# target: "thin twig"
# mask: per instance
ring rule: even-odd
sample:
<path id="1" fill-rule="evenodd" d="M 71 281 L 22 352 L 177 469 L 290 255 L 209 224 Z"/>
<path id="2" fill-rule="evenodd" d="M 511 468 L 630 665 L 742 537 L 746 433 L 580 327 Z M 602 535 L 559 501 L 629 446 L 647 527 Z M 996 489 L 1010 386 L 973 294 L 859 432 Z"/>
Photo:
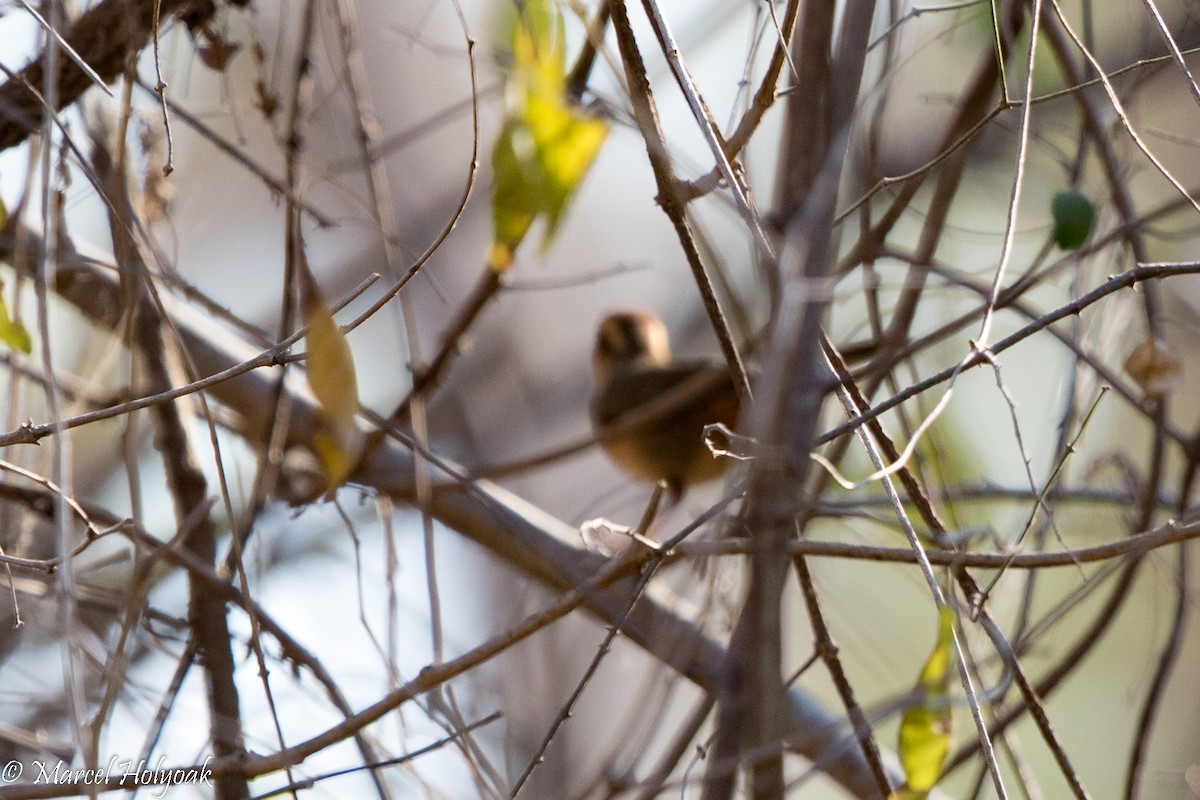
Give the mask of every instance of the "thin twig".
<path id="1" fill-rule="evenodd" d="M 678 194 L 678 181 L 673 172 L 668 151 L 659 123 L 653 97 L 642 58 L 628 16 L 625 0 L 605 0 L 611 4 L 613 25 L 625 70 L 635 119 L 644 142 L 658 189 L 657 201 L 673 225 L 701 296 L 705 308 L 729 368 L 731 377 L 742 398 L 752 397 L 748 375 L 739 350 L 734 341 L 723 310 L 709 279 L 698 249 L 683 205 Z"/>
<path id="2" fill-rule="evenodd" d="M 762 253 L 772 262 L 775 257 L 775 247 L 767 236 L 757 211 L 751 204 L 742 179 L 735 172 L 725 152 L 725 145 L 721 138 L 718 127 L 693 81 L 667 22 L 663 16 L 656 0 L 642 0 L 642 4 L 649 18 L 668 64 L 685 98 L 703 137 L 729 190 L 734 198 L 736 206 Z"/>
<path id="3" fill-rule="evenodd" d="M 25 0 L 16 1 L 32 16 L 45 32 L 48 37 L 57 43 L 87 76 L 90 80 L 110 97 L 114 97 L 111 91 L 106 83 L 87 62 L 61 34 L 57 29 L 49 24 L 36 9 Z M 155 25 L 157 25 L 157 8 L 155 14 Z"/>
<path id="4" fill-rule="evenodd" d="M 1200 273 L 1200 262 L 1183 262 L 1176 264 L 1150 264 L 1138 265 L 1114 277 L 1087 293 L 1042 316 L 991 346 L 992 355 L 999 354 L 1062 319 L 1079 313 L 1100 299 L 1119 290 L 1144 281 L 1158 279 L 1175 275 Z M 958 365 L 943 370 L 934 375 L 910 385 L 903 390 L 851 419 L 836 426 L 820 436 L 816 443 L 822 444 L 850 432 L 866 421 L 902 404 L 909 399 L 949 380 L 961 371 L 986 363 L 986 359 L 979 352 L 973 352 Z"/>
<path id="5" fill-rule="evenodd" d="M 1154 723 L 1166 694 L 1167 687 L 1184 643 L 1192 604 L 1192 585 L 1190 557 L 1187 546 L 1181 544 L 1176 550 L 1176 603 L 1169 634 L 1160 651 L 1153 677 L 1149 683 L 1134 733 L 1126 775 L 1125 800 L 1133 800 L 1138 796 Z M 1200 463 L 1194 450 L 1189 450 L 1189 460 L 1180 483 L 1181 489 L 1178 510 L 1187 509 Z"/>
<path id="6" fill-rule="evenodd" d="M 1065 16 L 1056 0 L 1049 0 L 1050 5 L 1065 32 L 1098 76 L 1109 99 L 1111 107 L 1136 147 L 1151 163 L 1155 168 L 1182 197 L 1188 200 L 1194 209 L 1200 212 L 1200 201 L 1190 196 L 1186 189 L 1166 166 L 1148 147 L 1134 128 L 1111 81 L 1096 58 L 1079 38 Z"/>
<path id="7" fill-rule="evenodd" d="M 956 631 L 953 637 L 953 648 L 960 678 L 977 731 L 976 742 L 985 759 L 998 798 L 1002 800 L 1008 796 L 993 748 L 987 724 L 983 717 L 961 637 Z M 908 518 L 907 513 L 889 477 L 884 475 L 881 485 L 892 504 L 894 511 L 936 605 L 940 608 L 946 605 L 947 601 L 934 574 L 928 553 Z M 859 429 L 857 435 L 872 464 L 877 471 L 883 471 L 882 459 L 866 431 Z M 839 394 L 848 415 L 858 410 L 849 395 L 841 390 Z M 966 572 L 960 567 L 957 572 Z"/>
<path id="8" fill-rule="evenodd" d="M 516 799 L 537 766 L 543 762 L 546 751 L 562 726 L 571 715 L 583 692 L 590 683 L 611 649 L 612 643 L 618 635 L 633 606 L 641 596 L 656 571 L 657 564 L 661 562 L 661 558 L 654 562 L 647 564 L 631 592 L 626 609 L 609 627 L 594 656 L 569 697 L 561 706 L 558 713 L 548 727 L 542 740 L 534 750 L 522 772 L 513 784 L 508 796 L 512 800 Z"/>
<path id="9" fill-rule="evenodd" d="M 1104 544 L 1055 552 L 1000 553 L 966 552 L 925 548 L 925 557 L 930 564 L 938 566 L 960 566 L 965 568 L 1034 570 L 1069 567 L 1076 568 L 1080 565 L 1142 556 L 1158 549 L 1200 538 L 1200 520 L 1190 519 L 1182 522 L 1171 521 L 1150 530 Z M 806 539 L 789 543 L 788 552 L 798 556 L 855 560 L 916 565 L 919 560 L 910 549 Z M 680 546 L 673 551 L 671 558 L 704 558 L 750 554 L 753 543 L 741 537 L 709 542 L 695 542 Z"/>
<path id="10" fill-rule="evenodd" d="M 203 138 L 235 162 L 242 166 L 254 175 L 269 189 L 300 208 L 323 228 L 331 228 L 337 226 L 335 220 L 295 194 L 294 190 L 282 181 L 269 174 L 267 170 L 248 155 L 245 148 L 234 143 L 222 136 L 198 117 L 157 91 L 154 87 L 138 79 L 137 86 L 146 92 L 160 99 L 168 111 L 198 133 Z"/>
<path id="11" fill-rule="evenodd" d="M 793 565 L 796 570 L 816 642 L 814 654 L 822 660 L 837 690 L 864 755 L 878 783 L 878 787 L 883 797 L 892 797 L 894 790 L 890 777 L 882 762 L 879 748 L 870 724 L 855 697 L 854 690 L 838 655 L 838 649 L 824 615 L 814 581 L 805 558 L 800 556 L 793 559 Z"/>
<path id="12" fill-rule="evenodd" d="M 987 309 L 980 326 L 980 331 L 973 346 L 980 349 L 986 349 L 990 338 L 996 303 L 999 297 L 1012 253 L 1020 204 L 1023 191 L 1033 105 L 1026 101 L 1022 107 L 1021 121 L 1018 137 L 1013 181 L 999 259 L 994 275 Z M 1027 49 L 1025 99 L 1032 98 L 1040 14 L 1042 0 L 1033 0 Z"/>
<path id="13" fill-rule="evenodd" d="M 166 97 L 167 82 L 163 81 L 160 48 L 161 0 L 154 0 L 154 9 L 152 25 L 152 41 L 156 78 L 154 91 L 160 102 L 167 152 L 166 161 L 162 168 L 163 177 L 169 176 L 174 171 L 173 160 L 173 139 Z"/>

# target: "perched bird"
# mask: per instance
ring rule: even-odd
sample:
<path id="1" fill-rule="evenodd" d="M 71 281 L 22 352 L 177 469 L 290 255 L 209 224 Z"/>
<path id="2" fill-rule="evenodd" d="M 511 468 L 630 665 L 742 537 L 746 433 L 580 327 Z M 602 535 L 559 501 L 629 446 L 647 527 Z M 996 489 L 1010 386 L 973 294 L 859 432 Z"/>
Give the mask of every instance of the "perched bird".
<path id="1" fill-rule="evenodd" d="M 703 439 L 703 430 L 708 424 L 721 423 L 732 428 L 737 420 L 740 402 L 726 366 L 712 361 L 673 361 L 667 331 L 661 319 L 646 311 L 624 311 L 608 315 L 599 326 L 592 360 L 594 387 L 590 408 L 592 425 L 606 453 L 621 470 L 638 480 L 665 481 L 673 500 L 677 500 L 688 486 L 721 476 L 727 459 L 714 457 Z"/>

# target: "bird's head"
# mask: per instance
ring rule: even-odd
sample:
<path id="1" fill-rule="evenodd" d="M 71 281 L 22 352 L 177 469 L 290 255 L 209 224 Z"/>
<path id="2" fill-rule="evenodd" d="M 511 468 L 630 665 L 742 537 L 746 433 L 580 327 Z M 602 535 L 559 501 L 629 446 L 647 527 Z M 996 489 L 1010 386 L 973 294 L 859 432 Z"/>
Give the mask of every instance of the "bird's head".
<path id="1" fill-rule="evenodd" d="M 669 337 L 664 323 L 654 313 L 638 310 L 611 313 L 603 319 L 598 330 L 592 360 L 594 379 L 597 385 L 605 384 L 617 369 L 628 368 L 640 368 L 668 365 L 671 360 Z"/>

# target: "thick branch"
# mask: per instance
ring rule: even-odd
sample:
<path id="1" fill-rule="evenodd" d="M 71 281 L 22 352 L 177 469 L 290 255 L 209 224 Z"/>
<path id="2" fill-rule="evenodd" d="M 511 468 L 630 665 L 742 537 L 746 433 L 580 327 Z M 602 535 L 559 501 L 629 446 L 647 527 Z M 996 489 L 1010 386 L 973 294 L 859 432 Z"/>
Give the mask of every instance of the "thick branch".
<path id="1" fill-rule="evenodd" d="M 436 459 L 430 463 L 446 477 L 435 486 L 428 510 L 436 519 L 494 553 L 516 570 L 553 589 L 563 591 L 585 584 L 605 560 L 577 544 L 579 532 L 516 496 L 486 481 L 466 482 L 454 478 L 458 467 Z M 673 600 L 653 585 L 621 629 L 627 638 L 705 690 L 713 690 L 727 650 L 724 645 L 672 610 Z M 800 733 L 800 740 L 788 743 L 856 796 L 869 796 L 876 790 L 872 774 L 842 720 L 828 713 L 807 695 L 795 689 L 787 694 L 788 729 Z M 164 294 L 161 299 L 198 373 L 208 375 L 260 357 L 259 349 L 213 324 L 212 319 Z M 277 384 L 273 370 L 255 369 L 210 387 L 209 394 L 239 414 L 248 440 L 266 442 Z M 351 480 L 406 503 L 413 499 L 413 458 L 410 450 L 388 438 L 369 454 Z M 59 276 L 71 276 L 63 296 L 91 317 L 101 319 L 119 292 L 115 275 L 86 259 L 74 258 L 59 266 Z M 286 443 L 310 447 L 315 424 L 316 404 L 300 373 L 291 370 L 285 382 L 292 406 Z M 588 597 L 587 608 L 600 619 L 612 622 L 627 604 L 629 585 L 622 583 Z"/>
<path id="2" fill-rule="evenodd" d="M 115 253 L 125 273 L 124 281 L 130 288 L 126 293 L 133 304 L 132 345 L 142 357 L 147 392 L 156 394 L 172 389 L 167 343 L 147 283 L 151 275 L 132 232 L 134 216 L 129 203 L 126 182 L 102 142 L 98 141 L 93 158 L 96 170 L 108 186 L 113 209 L 110 219 Z M 189 574 L 188 619 L 206 679 L 210 716 L 210 736 L 215 756 L 240 757 L 244 752 L 239 698 L 234 675 L 235 666 L 225 600 L 204 581 Z M 213 565 L 217 557 L 217 531 L 209 511 L 207 479 L 195 459 L 178 403 L 160 403 L 149 410 L 156 424 L 156 445 L 161 454 L 178 524 L 191 520 L 191 529 L 182 542 L 183 548 L 207 565 Z M 246 782 L 235 775 L 218 777 L 215 796 L 220 800 L 235 800 L 249 796 Z"/>
<path id="3" fill-rule="evenodd" d="M 175 16 L 203 19 L 213 12 L 212 0 L 106 0 L 82 14 L 62 37 L 102 80 L 109 83 L 119 76 L 127 63 L 147 42 L 152 33 L 155 4 L 159 5 L 160 21 Z M 45 104 L 40 92 L 46 81 L 44 66 L 47 55 L 43 51 L 0 88 L 0 152 L 19 144 L 40 127 L 44 118 Z M 62 56 L 59 61 L 55 113 L 76 101 L 94 81 L 73 60 Z"/>

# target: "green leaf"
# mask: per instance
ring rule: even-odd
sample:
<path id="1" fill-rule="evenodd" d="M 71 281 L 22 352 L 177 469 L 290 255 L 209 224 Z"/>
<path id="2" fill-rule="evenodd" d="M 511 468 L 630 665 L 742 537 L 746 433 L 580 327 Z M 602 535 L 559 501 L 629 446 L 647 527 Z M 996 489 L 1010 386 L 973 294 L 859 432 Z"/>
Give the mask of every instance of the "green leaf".
<path id="1" fill-rule="evenodd" d="M 1081 246 L 1090 232 L 1094 223 L 1095 213 L 1092 203 L 1075 188 L 1057 193 L 1052 202 L 1052 215 L 1054 222 L 1054 239 L 1059 248 L 1066 250 L 1074 250 Z"/>
<path id="2" fill-rule="evenodd" d="M 0 340 L 11 350 L 28 355 L 32 349 L 31 337 L 25 327 L 19 323 L 12 320 L 8 310 L 7 305 L 2 296 L 0 296 Z M 7 225 L 8 215 L 7 206 L 0 199 L 0 229 Z M 4 283 L 0 283 L 1 290 Z"/>
<path id="3" fill-rule="evenodd" d="M 492 202 L 494 242 L 489 262 L 493 269 L 503 270 L 511 264 L 513 254 L 540 212 L 540 185 L 531 135 L 518 119 L 509 119 L 505 123 L 493 151 L 494 184 Z"/>
<path id="4" fill-rule="evenodd" d="M 955 616 L 951 607 L 944 606 L 939 609 L 939 623 L 937 643 L 921 670 L 914 691 L 917 700 L 902 716 L 899 737 L 899 755 L 906 777 L 909 796 L 924 797 L 937 781 L 949 749 L 952 715 L 948 700 L 951 673 L 950 666 L 953 654 L 953 631 Z"/>
<path id="5" fill-rule="evenodd" d="M 11 350 L 28 355 L 32 349 L 31 339 L 26 329 L 19 323 L 12 320 L 9 314 L 6 302 L 0 296 L 0 340 Z"/>
<path id="6" fill-rule="evenodd" d="M 492 199 L 494 237 L 488 263 L 499 272 L 511 265 L 514 252 L 539 216 L 547 220 L 541 248 L 548 248 L 570 198 L 588 172 L 607 134 L 607 124 L 566 101 L 565 88 L 562 19 L 550 0 L 526 0 L 511 26 L 512 70 L 508 80 L 508 110 L 492 156 L 494 179 Z"/>
<path id="7" fill-rule="evenodd" d="M 508 6 L 516 12 L 508 21 L 508 41 L 512 49 L 512 64 L 515 77 L 522 82 L 541 80 L 547 83 L 546 90 L 551 91 L 562 86 L 565 70 L 564 25 L 554 0 L 515 0 Z"/>

